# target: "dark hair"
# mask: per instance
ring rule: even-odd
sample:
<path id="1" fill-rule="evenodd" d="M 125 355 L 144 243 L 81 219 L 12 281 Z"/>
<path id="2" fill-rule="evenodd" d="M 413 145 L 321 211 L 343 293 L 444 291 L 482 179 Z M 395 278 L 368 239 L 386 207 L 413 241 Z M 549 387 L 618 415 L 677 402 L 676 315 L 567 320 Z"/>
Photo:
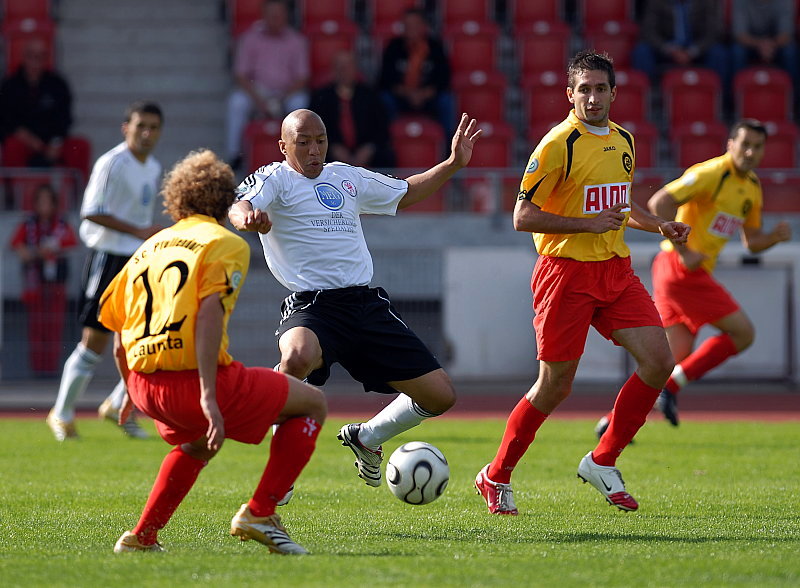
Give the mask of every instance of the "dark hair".
<path id="1" fill-rule="evenodd" d="M 125 112 L 125 118 L 124 120 L 126 123 L 130 121 L 134 113 L 142 114 L 145 113 L 157 115 L 163 125 L 164 119 L 162 111 L 158 104 L 154 102 L 141 100 L 133 102 L 129 105 Z"/>
<path id="2" fill-rule="evenodd" d="M 746 129 L 761 133 L 766 140 L 768 133 L 766 126 L 757 119 L 747 118 L 737 121 L 732 127 L 728 138 L 735 139 L 740 129 Z"/>
<path id="3" fill-rule="evenodd" d="M 613 60 L 606 52 L 600 53 L 593 50 L 584 50 L 577 53 L 569 62 L 567 70 L 568 78 L 568 87 L 575 88 L 575 77 L 583 72 L 590 71 L 603 71 L 607 73 L 610 87 L 614 88 L 616 84 Z"/>

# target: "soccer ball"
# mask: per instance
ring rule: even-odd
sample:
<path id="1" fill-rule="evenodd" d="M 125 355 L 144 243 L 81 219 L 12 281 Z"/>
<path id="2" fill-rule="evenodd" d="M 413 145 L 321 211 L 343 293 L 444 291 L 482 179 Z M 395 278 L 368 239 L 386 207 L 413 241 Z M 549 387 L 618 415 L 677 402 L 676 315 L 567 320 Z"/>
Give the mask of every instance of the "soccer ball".
<path id="1" fill-rule="evenodd" d="M 449 481 L 449 466 L 445 457 L 439 449 L 429 443 L 414 441 L 405 444 L 396 449 L 389 458 L 386 468 L 386 476 L 388 485 L 393 494 L 403 502 L 414 505 L 428 504 L 442 495 Z"/>

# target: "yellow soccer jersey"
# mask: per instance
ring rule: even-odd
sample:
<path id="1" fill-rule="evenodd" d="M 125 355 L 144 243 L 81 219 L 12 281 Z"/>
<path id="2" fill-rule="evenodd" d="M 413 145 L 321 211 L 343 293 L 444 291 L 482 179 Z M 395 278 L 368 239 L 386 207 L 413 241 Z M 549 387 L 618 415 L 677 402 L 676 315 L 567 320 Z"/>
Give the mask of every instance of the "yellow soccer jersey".
<path id="1" fill-rule="evenodd" d="M 568 217 L 589 218 L 617 203 L 631 201 L 630 191 L 635 161 L 634 141 L 632 135 L 613 122 L 609 122 L 609 134 L 604 136 L 590 133 L 572 110 L 567 119 L 548 132 L 531 155 L 521 183 L 519 198 L 529 200 L 546 212 Z M 581 261 L 602 261 L 614 256 L 627 257 L 631 253 L 624 241 L 624 224 L 622 230 L 603 233 L 548 234 L 534 233 L 533 238 L 538 252 L 542 255 L 571 258 Z"/>
<path id="2" fill-rule="evenodd" d="M 196 319 L 201 299 L 218 292 L 224 309 L 223 334 L 218 357 L 219 365 L 229 365 L 233 359 L 228 352 L 227 324 L 249 267 L 250 247 L 243 239 L 220 225 L 210 216 L 195 215 L 184 219 L 148 239 L 134 254 L 104 292 L 100 304 L 99 319 L 106 327 L 120 333 L 129 368 L 137 372 L 150 373 L 158 370 L 177 371 L 197 368 L 195 337 Z"/>
<path id="3" fill-rule="evenodd" d="M 695 165 L 687 169 L 681 177 L 664 186 L 679 206 L 675 219 L 692 227 L 686 246 L 707 256 L 701 266 L 709 272 L 713 272 L 719 254 L 730 238 L 738 234 L 743 226 L 757 228 L 761 226 L 761 212 L 763 200 L 761 186 L 757 176 L 752 171 L 742 175 L 735 170 L 731 157 L 728 153 Z M 670 240 L 661 243 L 661 249 L 668 251 L 674 249 Z"/>

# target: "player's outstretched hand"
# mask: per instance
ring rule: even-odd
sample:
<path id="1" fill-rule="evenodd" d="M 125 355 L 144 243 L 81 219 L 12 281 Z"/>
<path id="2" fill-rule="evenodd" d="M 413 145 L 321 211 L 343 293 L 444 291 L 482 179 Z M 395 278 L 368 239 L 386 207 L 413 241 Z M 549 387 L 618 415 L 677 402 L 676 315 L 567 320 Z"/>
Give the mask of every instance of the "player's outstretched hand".
<path id="1" fill-rule="evenodd" d="M 603 210 L 594 217 L 591 221 L 591 228 L 588 232 L 601 234 L 611 230 L 619 230 L 622 226 L 625 220 L 625 216 L 624 211 L 630 210 L 630 205 L 624 202 L 620 202 L 609 208 Z"/>
<path id="2" fill-rule="evenodd" d="M 775 243 L 787 241 L 791 239 L 792 233 L 790 225 L 786 221 L 781 221 L 772 229 L 771 233 L 773 240 Z"/>
<path id="3" fill-rule="evenodd" d="M 460 167 L 466 166 L 470 161 L 475 143 L 482 133 L 482 129 L 476 129 L 477 125 L 476 119 L 470 119 L 466 113 L 463 113 L 460 120 L 458 127 L 451 141 L 451 150 L 454 163 Z"/>
<path id="4" fill-rule="evenodd" d="M 261 210 L 246 210 L 248 211 L 242 212 L 238 216 L 237 222 L 232 222 L 236 228 L 240 231 L 258 232 L 264 234 L 268 233 L 271 230 L 272 224 L 267 213 Z"/>
<path id="5" fill-rule="evenodd" d="M 680 222 L 674 221 L 667 221 L 659 225 L 659 232 L 666 238 L 676 244 L 681 244 L 686 243 L 691 230 L 690 226 Z"/>

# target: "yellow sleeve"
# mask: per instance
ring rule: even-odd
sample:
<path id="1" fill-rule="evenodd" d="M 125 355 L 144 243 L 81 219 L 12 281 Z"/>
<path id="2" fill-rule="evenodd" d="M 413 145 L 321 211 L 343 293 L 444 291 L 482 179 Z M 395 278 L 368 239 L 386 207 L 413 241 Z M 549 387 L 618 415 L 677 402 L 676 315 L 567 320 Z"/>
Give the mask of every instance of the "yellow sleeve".
<path id="1" fill-rule="evenodd" d="M 127 274 L 126 268 L 123 268 L 114 278 L 103 293 L 101 297 L 98 313 L 98 319 L 105 327 L 115 332 L 121 332 L 125 321 L 124 304 L 124 299 L 125 279 Z"/>
<path id="2" fill-rule="evenodd" d="M 231 310 L 238 296 L 239 290 L 247 274 L 250 258 L 250 247 L 244 240 L 232 234 L 218 241 L 206 252 L 200 284 L 198 290 L 198 295 L 201 300 L 215 292 L 221 293 L 220 299 L 226 310 Z"/>
<path id="3" fill-rule="evenodd" d="M 665 186 L 665 190 L 670 193 L 677 204 L 681 205 L 689 201 L 712 193 L 715 187 L 714 184 L 718 180 L 716 174 L 705 172 L 697 166 L 692 166 L 685 171 L 683 175 Z"/>
<path id="4" fill-rule="evenodd" d="M 529 200 L 541 208 L 550 195 L 555 189 L 561 179 L 564 162 L 563 141 L 549 140 L 546 136 L 536 148 L 530 158 L 522 179 L 518 198 Z"/>

